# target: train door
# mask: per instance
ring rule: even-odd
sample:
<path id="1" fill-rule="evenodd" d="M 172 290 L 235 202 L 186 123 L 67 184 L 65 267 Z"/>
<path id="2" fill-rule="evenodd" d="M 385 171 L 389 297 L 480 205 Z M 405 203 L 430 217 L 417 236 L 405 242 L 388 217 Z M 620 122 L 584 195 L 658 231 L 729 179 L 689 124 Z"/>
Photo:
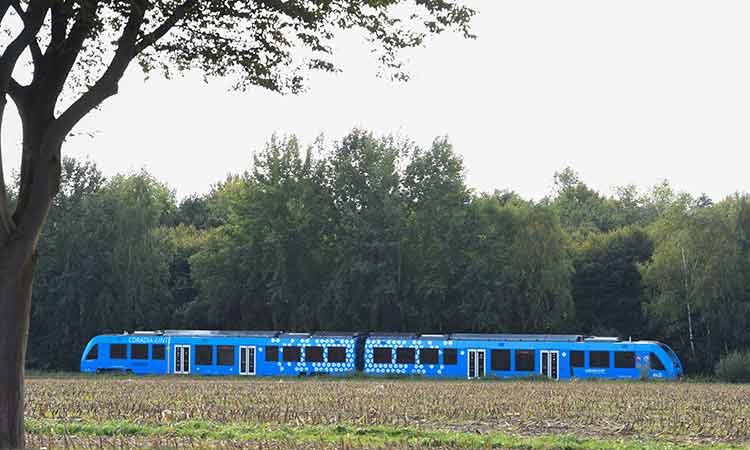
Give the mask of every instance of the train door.
<path id="1" fill-rule="evenodd" d="M 255 346 L 240 346 L 240 366 L 239 371 L 240 375 L 255 375 Z"/>
<path id="2" fill-rule="evenodd" d="M 190 345 L 175 345 L 174 348 L 175 355 L 174 358 L 174 374 L 190 374 Z"/>
<path id="3" fill-rule="evenodd" d="M 484 377 L 485 373 L 485 350 L 469 350 L 467 363 L 468 369 L 468 379 L 480 378 Z"/>
<path id="4" fill-rule="evenodd" d="M 541 353 L 541 360 L 540 371 L 541 375 L 551 379 L 558 380 L 559 378 L 559 358 L 558 351 L 552 351 L 543 350 Z"/>

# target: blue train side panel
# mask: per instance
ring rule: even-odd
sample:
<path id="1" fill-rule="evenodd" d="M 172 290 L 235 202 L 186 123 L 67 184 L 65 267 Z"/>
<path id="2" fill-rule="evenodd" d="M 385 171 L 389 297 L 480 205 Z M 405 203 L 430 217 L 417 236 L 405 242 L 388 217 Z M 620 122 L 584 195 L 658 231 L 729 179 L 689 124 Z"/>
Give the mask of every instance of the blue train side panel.
<path id="1" fill-rule="evenodd" d="M 611 338 L 586 338 L 576 335 L 489 335 L 467 334 L 439 335 L 382 334 L 370 336 L 365 343 L 364 356 L 364 372 L 373 375 L 415 375 L 440 378 L 511 378 L 537 376 L 565 380 L 574 378 L 625 379 L 657 378 L 672 379 L 682 376 L 682 367 L 674 352 L 662 343 L 645 341 L 629 342 Z"/>
<path id="2" fill-rule="evenodd" d="M 325 333 L 231 332 L 175 331 L 160 333 L 142 333 L 131 335 L 106 335 L 94 337 L 86 347 L 81 362 L 81 372 L 119 371 L 139 374 L 214 375 L 287 376 L 321 374 L 344 375 L 356 371 L 356 354 L 363 338 L 357 334 Z"/>
<path id="3" fill-rule="evenodd" d="M 130 372 L 140 374 L 168 374 L 168 362 L 166 352 L 161 360 L 153 349 L 160 348 L 165 352 L 168 339 L 162 336 L 105 335 L 94 337 L 88 344 L 84 351 L 80 366 L 80 371 L 92 373 L 97 372 L 115 371 Z M 136 349 L 145 347 L 147 353 L 143 355 L 133 355 L 133 345 L 137 345 Z M 142 356 L 144 358 L 133 358 Z"/>

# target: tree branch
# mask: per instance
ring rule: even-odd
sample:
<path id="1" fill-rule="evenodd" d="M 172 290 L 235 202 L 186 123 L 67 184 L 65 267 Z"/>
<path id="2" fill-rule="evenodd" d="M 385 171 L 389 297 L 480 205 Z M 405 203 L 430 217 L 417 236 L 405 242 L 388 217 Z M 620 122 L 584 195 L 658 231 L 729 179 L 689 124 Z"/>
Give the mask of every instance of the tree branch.
<path id="1" fill-rule="evenodd" d="M 7 92 L 16 105 L 20 108 L 24 106 L 25 100 L 25 92 L 29 87 L 23 86 L 19 83 L 13 78 L 11 78 L 8 85 Z"/>
<path id="2" fill-rule="evenodd" d="M 11 6 L 17 10 L 23 21 L 24 26 L 20 33 L 8 44 L 0 57 L 0 121 L 4 115 L 8 95 L 15 95 L 19 92 L 18 85 L 12 78 L 12 74 L 21 55 L 27 46 L 33 46 L 36 42 L 36 37 L 41 27 L 48 8 L 44 2 L 36 1 L 30 2 L 25 13 L 17 2 L 5 1 L 0 6 L 0 12 L 4 16 Z M 0 152 L 0 242 L 5 243 L 15 230 L 8 203 L 7 191 L 2 170 L 2 156 Z M 32 56 L 36 52 L 32 49 Z"/>
<path id="3" fill-rule="evenodd" d="M 45 53 L 54 54 L 58 52 L 65 39 L 65 36 L 67 31 L 68 19 L 64 11 L 63 1 L 58 1 L 52 6 L 51 13 L 51 37 L 49 45 Z"/>
<path id="4" fill-rule="evenodd" d="M 59 169 L 61 144 L 65 137 L 83 117 L 109 97 L 117 93 L 119 82 L 132 59 L 141 51 L 158 40 L 193 8 L 198 4 L 197 0 L 187 0 L 175 9 L 171 15 L 158 27 L 139 41 L 138 36 L 145 17 L 147 5 L 146 0 L 132 0 L 128 19 L 119 39 L 115 54 L 104 73 L 90 88 L 47 127 L 34 160 L 34 175 L 29 188 L 22 197 L 14 216 L 20 229 L 32 229 L 43 222 L 44 216 L 39 214 L 46 208 L 34 206 L 46 204 L 59 188 Z M 53 10 L 53 27 L 57 30 L 45 57 L 55 70 L 54 79 L 48 80 L 53 87 L 44 94 L 57 98 L 85 40 L 89 35 L 95 23 L 98 0 L 91 0 L 81 5 L 69 35 L 60 42 L 63 32 L 64 11 L 57 9 Z M 12 85 L 19 101 L 24 101 L 23 87 Z"/>
<path id="5" fill-rule="evenodd" d="M 81 3 L 78 13 L 68 35 L 62 43 L 61 53 L 74 53 L 76 55 L 85 39 L 93 27 L 99 2 L 98 0 L 89 0 Z"/>
<path id="6" fill-rule="evenodd" d="M 85 40 L 91 32 L 95 24 L 97 10 L 99 4 L 99 0 L 89 0 L 82 3 L 76 16 L 75 20 L 67 37 L 65 37 L 65 29 L 68 24 L 60 5 L 53 9 L 52 22 L 52 29 L 53 35 L 46 55 L 52 72 L 48 84 L 49 88 L 45 92 L 45 103 L 53 108 L 77 59 Z"/>
<path id="7" fill-rule="evenodd" d="M 41 6 L 41 2 L 31 2 L 28 7 L 25 14 L 24 27 L 17 37 L 8 45 L 0 58 L 0 95 L 5 95 L 11 77 L 16 64 L 24 49 L 33 42 L 36 42 L 36 36 L 41 27 L 48 8 L 47 6 Z"/>
<path id="8" fill-rule="evenodd" d="M 131 4 L 131 10 L 128 21 L 118 42 L 118 47 L 112 60 L 107 69 L 97 82 L 56 119 L 52 127 L 58 135 L 66 136 L 82 118 L 106 99 L 117 93 L 119 82 L 129 64 L 137 54 L 136 43 L 139 30 L 145 16 L 145 3 L 134 0 Z"/>
<path id="9" fill-rule="evenodd" d="M 36 40 L 36 32 L 34 38 L 30 40 L 28 45 L 31 53 L 33 62 L 35 66 L 39 65 L 42 57 L 42 53 L 38 43 Z M 13 8 L 22 20 L 25 27 L 29 26 L 29 20 L 26 13 L 22 8 L 18 0 L 12 0 L 11 3 Z"/>
<path id="10" fill-rule="evenodd" d="M 148 47 L 152 45 L 162 37 L 193 8 L 198 5 L 198 0 L 186 0 L 184 3 L 175 8 L 172 14 L 159 26 L 150 33 L 143 36 L 136 45 L 136 53 L 139 53 Z"/>
<path id="11" fill-rule="evenodd" d="M 31 178 L 21 181 L 24 189 L 14 216 L 20 230 L 31 230 L 39 228 L 44 220 L 49 200 L 59 191 L 61 158 L 60 151 L 64 138 L 81 119 L 104 100 L 117 92 L 117 85 L 128 65 L 135 55 L 135 43 L 146 12 L 146 0 L 132 0 L 130 4 L 130 9 L 127 22 L 118 41 L 118 45 L 115 54 L 106 70 L 97 82 L 56 119 L 52 118 L 50 123 L 41 129 L 43 135 L 36 146 Z M 68 36 L 50 62 L 54 68 L 54 73 L 48 81 L 48 90 L 43 94 L 52 99 L 57 98 L 84 42 L 95 25 L 98 0 L 92 0 L 83 5 Z"/>
<path id="12" fill-rule="evenodd" d="M 19 108 L 24 124 L 24 144 L 21 167 L 21 184 L 16 207 L 12 217 L 16 224 L 14 234 L 17 239 L 35 239 L 39 235 L 32 230 L 38 230 L 44 221 L 50 198 L 59 188 L 60 166 L 60 149 L 64 135 L 51 141 L 45 140 L 54 122 L 53 110 L 56 100 L 85 40 L 89 35 L 96 23 L 97 0 L 83 1 L 76 15 L 76 21 L 68 37 L 47 56 L 33 50 L 43 61 L 35 60 L 33 88 L 21 86 L 12 79 L 12 72 L 21 53 L 36 37 L 47 13 L 55 2 L 48 0 L 31 0 L 25 14 L 24 28 L 19 35 L 7 48 L 0 60 L 0 96 L 10 95 Z M 55 15 L 57 19 L 56 38 L 60 38 L 61 29 L 60 15 L 65 11 L 58 8 Z M 39 77 L 49 78 L 39 82 Z"/>

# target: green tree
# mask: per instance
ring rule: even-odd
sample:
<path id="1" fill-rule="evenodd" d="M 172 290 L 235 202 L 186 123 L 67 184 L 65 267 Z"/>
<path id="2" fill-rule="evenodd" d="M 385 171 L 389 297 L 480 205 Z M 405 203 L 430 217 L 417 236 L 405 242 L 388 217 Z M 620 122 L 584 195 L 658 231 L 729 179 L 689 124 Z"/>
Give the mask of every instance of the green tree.
<path id="1" fill-rule="evenodd" d="M 247 323 L 253 323 L 255 327 L 270 327 L 278 329 L 315 328 L 317 312 L 314 308 L 325 286 L 327 263 L 324 235 L 330 202 L 323 188 L 323 165 L 314 159 L 311 150 L 302 152 L 295 138 L 281 140 L 274 138 L 262 153 L 256 156 L 252 170 L 238 184 L 230 202 L 228 223 L 208 233 L 207 245 L 190 259 L 202 292 L 200 303 L 192 306 L 207 310 L 210 324 L 233 328 L 247 328 Z"/>
<path id="2" fill-rule="evenodd" d="M 605 233 L 629 226 L 647 226 L 655 221 L 664 209 L 673 199 L 674 193 L 670 185 L 666 181 L 654 187 L 650 192 L 642 195 L 634 185 L 616 187 L 613 196 L 606 196 L 586 185 L 572 168 L 568 167 L 554 174 L 555 197 L 543 199 L 543 203 L 551 206 L 559 215 L 564 229 L 576 241 L 581 241 L 596 233 Z"/>
<path id="3" fill-rule="evenodd" d="M 217 226 L 221 223 L 218 218 L 212 215 L 209 204 L 210 200 L 208 196 L 201 196 L 193 194 L 183 199 L 178 206 L 174 219 L 174 223 L 178 225 L 190 226 L 202 230 Z"/>
<path id="4" fill-rule="evenodd" d="M 325 303 L 325 313 L 328 317 L 340 319 L 333 324 L 353 326 L 362 329 L 398 330 L 402 327 L 406 312 L 401 309 L 403 255 L 401 245 L 404 222 L 403 198 L 401 192 L 401 177 L 398 169 L 407 148 L 390 138 L 379 139 L 367 132 L 355 129 L 336 146 L 328 162 L 327 187 L 332 197 L 335 214 L 332 222 L 335 269 L 330 287 L 331 294 Z"/>
<path id="5" fill-rule="evenodd" d="M 653 260 L 642 269 L 647 288 L 648 298 L 647 310 L 652 328 L 657 335 L 676 343 L 678 351 L 687 356 L 689 366 L 696 370 L 709 371 L 722 354 L 750 345 L 750 338 L 746 332 L 750 324 L 750 255 L 748 251 L 748 239 L 750 228 L 749 200 L 747 196 L 732 196 L 713 206 L 698 207 L 692 197 L 681 196 L 649 230 L 656 244 Z"/>
<path id="6" fill-rule="evenodd" d="M 101 243 L 111 242 L 109 248 L 104 249 L 104 266 L 107 271 L 99 298 L 104 298 L 103 304 L 111 305 L 108 312 L 113 318 L 100 324 L 108 329 L 160 328 L 172 309 L 172 300 L 168 288 L 169 248 L 165 238 L 158 228 L 173 214 L 175 207 L 174 194 L 165 186 L 146 173 L 141 173 L 131 176 L 115 176 L 101 193 L 98 210 L 89 216 L 90 220 L 104 224 L 100 229 Z"/>
<path id="7" fill-rule="evenodd" d="M 212 186 L 209 192 L 203 195 L 192 195 L 188 196 L 181 201 L 173 218 L 173 223 L 193 227 L 199 230 L 205 230 L 219 226 L 227 223 L 229 214 L 229 202 L 230 198 L 226 194 L 230 193 L 232 189 L 224 189 L 237 181 L 238 175 L 228 175 L 226 179 Z"/>
<path id="8" fill-rule="evenodd" d="M 190 307 L 198 300 L 200 292 L 196 283 L 192 267 L 189 262 L 191 257 L 199 252 L 205 247 L 208 233 L 191 226 L 179 224 L 173 227 L 161 227 L 159 231 L 169 246 L 168 254 L 170 259 L 169 264 L 169 289 L 174 306 L 172 316 L 161 327 L 165 328 L 168 323 L 174 328 L 185 328 L 189 329 L 206 328 L 206 322 L 199 322 L 193 314 Z"/>
<path id="9" fill-rule="evenodd" d="M 402 326 L 434 331 L 449 331 L 456 322 L 455 307 L 462 294 L 458 288 L 465 262 L 464 249 L 466 242 L 466 223 L 471 194 L 465 184 L 463 162 L 446 139 L 436 139 L 428 150 L 416 149 L 404 172 L 402 183 L 406 221 L 402 239 L 402 271 L 403 275 L 401 309 L 406 312 L 408 322 Z"/>
<path id="10" fill-rule="evenodd" d="M 169 318 L 174 307 L 168 284 L 169 246 L 159 231 L 163 219 L 169 216 L 174 208 L 174 197 L 168 189 L 145 173 L 128 176 L 116 176 L 106 183 L 95 166 L 66 159 L 64 165 L 63 187 L 55 199 L 55 206 L 51 211 L 47 232 L 38 247 L 42 258 L 35 284 L 31 326 L 34 332 L 30 340 L 29 363 L 35 368 L 77 369 L 80 350 L 90 337 L 103 331 L 116 332 L 144 327 L 160 328 Z M 83 242 L 76 241 L 75 236 L 88 236 Z"/>
<path id="11" fill-rule="evenodd" d="M 569 167 L 554 174 L 555 196 L 552 200 L 546 200 L 558 214 L 563 228 L 576 239 L 583 239 L 593 233 L 612 230 L 616 225 L 612 219 L 613 212 L 612 207 L 608 199 L 589 187 L 581 181 L 579 174 Z"/>
<path id="12" fill-rule="evenodd" d="M 572 278 L 572 289 L 576 310 L 576 320 L 579 330 L 588 333 L 603 335 L 612 334 L 618 336 L 638 336 L 644 329 L 644 319 L 642 311 L 642 283 L 639 265 L 647 262 L 653 253 L 653 243 L 646 233 L 640 228 L 623 228 L 609 233 L 592 235 L 575 248 L 574 266 L 575 270 Z"/>
<path id="13" fill-rule="evenodd" d="M 571 266 L 565 234 L 554 211 L 548 207 L 525 202 L 512 195 L 497 193 L 491 196 L 483 195 L 473 200 L 469 229 L 471 240 L 466 250 L 468 261 L 461 284 L 464 295 L 459 307 L 469 329 L 477 331 L 532 332 L 548 332 L 561 329 L 569 325 L 573 318 L 574 312 L 570 291 Z"/>
<path id="14" fill-rule="evenodd" d="M 0 57 L 0 124 L 9 96 L 21 116 L 23 136 L 19 192 L 14 210 L 10 209 L 0 162 L 0 343 L 0 448 L 23 448 L 23 374 L 37 243 L 52 202 L 60 187 L 62 142 L 82 118 L 118 91 L 119 81 L 132 61 L 137 61 L 144 70 L 176 71 L 196 68 L 207 77 L 229 77 L 237 88 L 260 86 L 279 92 L 300 92 L 306 70 L 335 71 L 331 41 L 343 29 L 358 29 L 370 39 L 383 65 L 400 75 L 399 49 L 421 46 L 429 35 L 455 29 L 469 37 L 469 23 L 474 11 L 447 0 L 335 0 L 320 2 L 157 0 L 135 0 L 127 2 L 108 0 L 29 0 L 24 2 L 0 0 L 0 20 L 4 37 Z M 31 82 L 21 84 L 15 67 L 24 67 L 22 55 L 29 55 Z M 411 7 L 410 13 L 404 16 L 402 6 Z"/>

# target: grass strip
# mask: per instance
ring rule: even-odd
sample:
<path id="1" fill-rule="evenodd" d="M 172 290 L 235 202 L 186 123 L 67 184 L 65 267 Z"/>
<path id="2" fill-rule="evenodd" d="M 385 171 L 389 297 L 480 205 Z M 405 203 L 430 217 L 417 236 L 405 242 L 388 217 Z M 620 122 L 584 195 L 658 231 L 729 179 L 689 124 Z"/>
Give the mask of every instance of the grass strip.
<path id="1" fill-rule="evenodd" d="M 339 443 L 343 442 L 385 448 L 399 444 L 427 447 L 454 447 L 472 449 L 496 448 L 534 450 L 597 450 L 601 449 L 624 450 L 703 450 L 709 448 L 723 450 L 750 449 L 750 446 L 710 443 L 703 444 L 640 440 L 632 438 L 610 439 L 581 438 L 569 435 L 527 437 L 495 432 L 480 434 L 464 432 L 421 430 L 416 428 L 379 426 L 360 427 L 349 425 L 321 426 L 301 426 L 297 427 L 283 426 L 271 428 L 260 424 L 230 424 L 200 421 L 181 422 L 168 425 L 153 425 L 124 421 L 93 422 L 26 419 L 27 434 L 46 436 L 129 437 L 155 437 L 221 441 L 225 440 Z"/>

